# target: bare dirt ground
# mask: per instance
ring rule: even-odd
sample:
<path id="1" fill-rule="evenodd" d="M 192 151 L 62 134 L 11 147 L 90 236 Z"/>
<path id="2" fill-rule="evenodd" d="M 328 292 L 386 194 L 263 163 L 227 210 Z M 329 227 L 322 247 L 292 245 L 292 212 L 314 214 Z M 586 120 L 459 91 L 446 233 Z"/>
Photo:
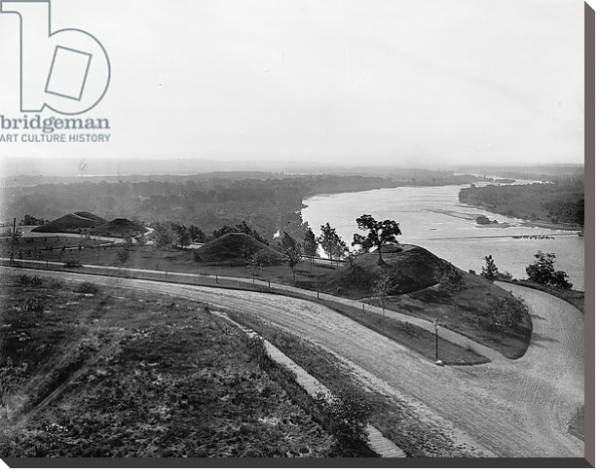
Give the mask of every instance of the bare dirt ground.
<path id="1" fill-rule="evenodd" d="M 424 419 L 434 420 L 459 442 L 471 448 L 474 454 L 503 457 L 583 457 L 583 442 L 567 432 L 568 421 L 583 402 L 583 314 L 569 304 L 545 293 L 508 284 L 500 284 L 505 288 L 523 297 L 535 316 L 531 347 L 523 358 L 516 361 L 498 360 L 489 364 L 470 367 L 439 367 L 397 343 L 323 306 L 299 299 L 269 294 L 91 275 L 66 274 L 59 272 L 33 271 L 41 275 L 49 274 L 54 277 L 166 294 L 203 302 L 229 310 L 244 311 L 275 324 L 332 352 L 352 364 L 372 390 L 382 390 L 405 403 L 413 404 Z M 12 269 L 6 272 L 23 273 L 24 269 Z"/>

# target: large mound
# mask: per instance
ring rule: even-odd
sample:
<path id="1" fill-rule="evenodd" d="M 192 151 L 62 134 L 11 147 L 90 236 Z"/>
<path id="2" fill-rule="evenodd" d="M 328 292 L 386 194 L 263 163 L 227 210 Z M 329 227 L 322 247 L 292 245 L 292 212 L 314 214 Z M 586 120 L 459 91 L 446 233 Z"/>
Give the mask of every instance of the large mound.
<path id="1" fill-rule="evenodd" d="M 449 265 L 447 261 L 441 259 L 425 249 L 414 245 L 405 245 L 387 246 L 383 252 L 384 266 L 379 266 L 379 256 L 377 252 L 371 252 L 358 256 L 351 265 L 341 268 L 329 275 L 323 285 L 330 291 L 338 291 L 343 289 L 344 292 L 370 295 L 374 285 L 382 270 L 389 272 L 392 282 L 390 295 L 395 295 L 423 289 L 438 283 L 441 270 Z"/>
<path id="2" fill-rule="evenodd" d="M 229 233 L 213 240 L 205 244 L 195 252 L 195 257 L 198 262 L 227 262 L 230 264 L 245 264 L 247 255 L 259 254 L 265 264 L 280 262 L 283 256 L 275 250 L 244 233 Z"/>
<path id="3" fill-rule="evenodd" d="M 142 225 L 124 218 L 118 218 L 95 228 L 91 232 L 92 234 L 102 236 L 117 237 L 136 236 L 146 232 L 146 228 Z"/>
<path id="4" fill-rule="evenodd" d="M 78 232 L 91 229 L 106 223 L 106 220 L 89 212 L 81 211 L 76 211 L 78 212 L 70 213 L 50 222 L 38 227 L 32 230 L 35 232 L 60 233 L 67 233 Z"/>

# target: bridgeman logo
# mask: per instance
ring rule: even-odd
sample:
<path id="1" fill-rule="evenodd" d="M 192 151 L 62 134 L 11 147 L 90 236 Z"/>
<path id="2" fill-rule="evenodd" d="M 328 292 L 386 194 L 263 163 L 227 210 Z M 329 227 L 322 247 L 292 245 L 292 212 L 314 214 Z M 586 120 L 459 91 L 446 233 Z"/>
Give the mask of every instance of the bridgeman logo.
<path id="1" fill-rule="evenodd" d="M 108 54 L 99 40 L 91 34 L 81 29 L 71 28 L 53 31 L 50 0 L 0 0 L 0 17 L 11 15 L 19 22 L 20 73 L 20 112 L 25 113 L 40 113 L 50 111 L 69 116 L 83 114 L 93 109 L 104 97 L 108 89 L 111 77 L 111 68 Z M 111 134 L 93 133 L 97 129 L 110 129 L 109 119 L 62 119 L 58 117 L 42 117 L 38 114 L 30 117 L 26 114 L 19 118 L 0 116 L 0 142 L 108 142 Z M 75 132 L 65 133 L 54 133 L 65 129 Z M 23 129 L 30 132 L 20 134 Z M 79 132 L 85 128 L 85 134 Z"/>
<path id="2" fill-rule="evenodd" d="M 73 115 L 88 112 L 100 102 L 106 93 L 110 82 L 111 70 L 108 54 L 98 39 L 88 32 L 73 28 L 52 31 L 50 0 L 0 0 L 0 15 L 18 15 L 20 22 L 20 112 L 40 112 L 47 108 L 60 114 Z"/>

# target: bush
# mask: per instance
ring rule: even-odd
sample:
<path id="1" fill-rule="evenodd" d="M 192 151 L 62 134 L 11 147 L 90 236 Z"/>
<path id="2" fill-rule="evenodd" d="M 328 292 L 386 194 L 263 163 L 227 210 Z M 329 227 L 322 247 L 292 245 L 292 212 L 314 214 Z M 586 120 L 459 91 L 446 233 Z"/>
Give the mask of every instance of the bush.
<path id="1" fill-rule="evenodd" d="M 539 251 L 535 254 L 536 262 L 530 265 L 525 269 L 531 281 L 544 285 L 549 285 L 561 289 L 568 289 L 572 288 L 572 283 L 568 281 L 568 274 L 563 271 L 555 271 L 554 266 L 556 255 L 553 253 L 546 253 Z"/>
<path id="2" fill-rule="evenodd" d="M 18 277 L 18 282 L 22 285 L 32 287 L 41 287 L 43 282 L 41 278 L 40 277 L 36 275 L 32 277 L 26 274 L 23 274 Z"/>
<path id="3" fill-rule="evenodd" d="M 79 293 L 90 294 L 96 294 L 99 292 L 99 288 L 95 284 L 88 282 L 81 282 L 83 283 L 79 284 L 75 290 L 75 292 Z"/>
<path id="4" fill-rule="evenodd" d="M 51 279 L 49 283 L 49 288 L 52 289 L 58 289 L 62 288 L 62 284 L 59 280 Z"/>
<path id="5" fill-rule="evenodd" d="M 77 268 L 82 267 L 81 263 L 76 259 L 68 259 L 64 264 L 66 265 L 63 265 L 67 268 Z"/>
<path id="6" fill-rule="evenodd" d="M 39 313 L 43 312 L 44 308 L 45 308 L 44 301 L 41 299 L 37 297 L 32 296 L 27 298 L 24 304 L 24 310 L 29 311 L 31 311 Z"/>
<path id="7" fill-rule="evenodd" d="M 529 313 L 523 300 L 519 298 L 503 299 L 494 296 L 494 305 L 493 303 L 494 312 L 492 316 L 494 324 L 498 327 L 507 327 L 515 329 L 522 325 L 522 323 L 526 321 L 526 317 Z"/>

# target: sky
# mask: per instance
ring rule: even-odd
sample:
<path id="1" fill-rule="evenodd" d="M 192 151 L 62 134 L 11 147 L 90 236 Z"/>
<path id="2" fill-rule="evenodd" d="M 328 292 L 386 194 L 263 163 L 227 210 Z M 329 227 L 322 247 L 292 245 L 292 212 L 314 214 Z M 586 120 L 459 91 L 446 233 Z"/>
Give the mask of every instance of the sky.
<path id="1" fill-rule="evenodd" d="M 582 0 L 227 0 L 179 0 L 175 2 L 142 2 L 134 0 L 52 0 L 52 29 L 75 27 L 91 32 L 102 42 L 111 60 L 112 78 L 105 99 L 84 117 L 110 119 L 111 135 L 109 143 L 52 144 L 0 143 L 0 159 L 22 158 L 20 171 L 49 173 L 74 160 L 140 159 L 140 171 L 152 169 L 152 160 L 194 159 L 201 163 L 301 162 L 334 165 L 383 165 L 448 167 L 469 163 L 500 164 L 583 163 L 584 64 Z M 0 15 L 0 70 L 15 74 L 0 74 L 0 114 L 19 118 L 18 51 L 18 23 L 9 15 Z"/>

